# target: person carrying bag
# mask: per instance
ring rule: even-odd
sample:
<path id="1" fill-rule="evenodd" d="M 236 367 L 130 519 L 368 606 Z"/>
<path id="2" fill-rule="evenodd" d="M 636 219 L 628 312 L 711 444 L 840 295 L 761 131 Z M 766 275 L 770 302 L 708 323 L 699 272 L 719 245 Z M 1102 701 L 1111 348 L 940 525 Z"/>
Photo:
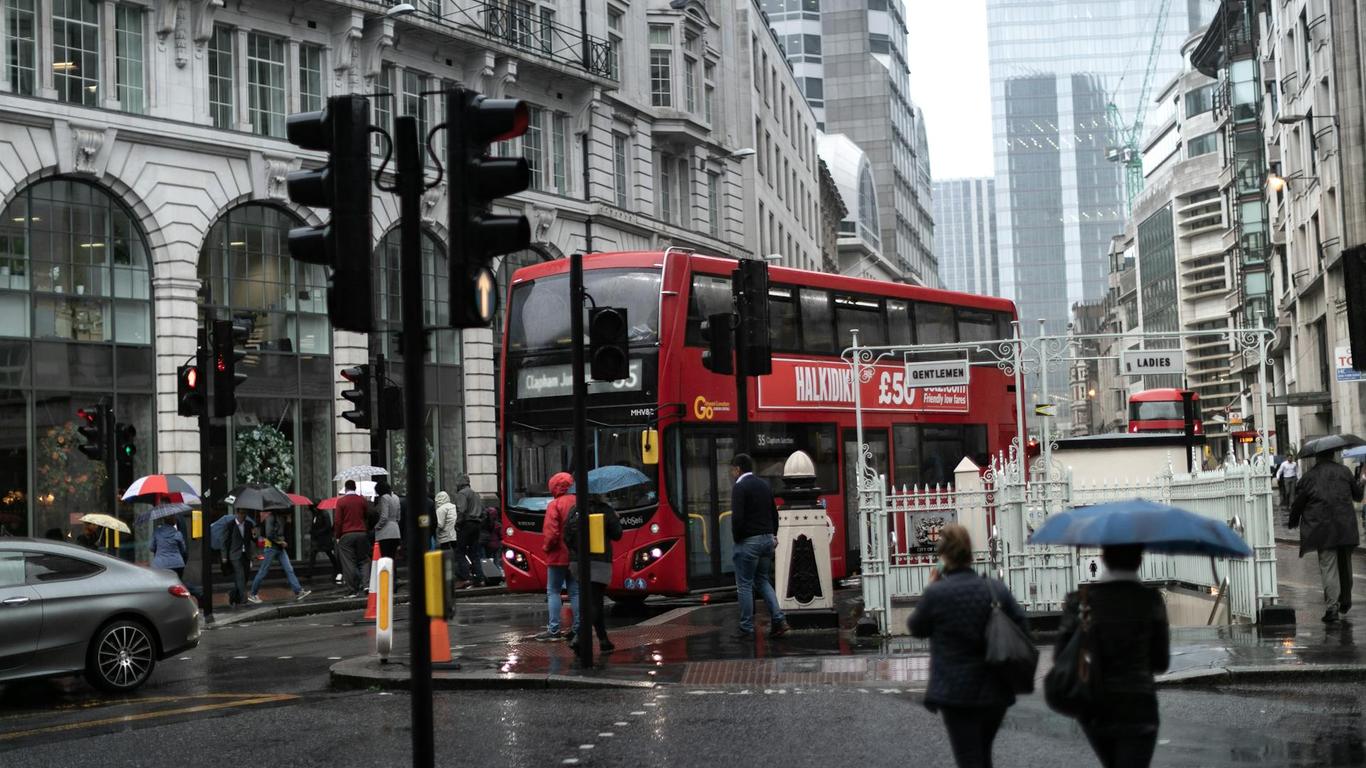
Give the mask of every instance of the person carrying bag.
<path id="1" fill-rule="evenodd" d="M 1033 667 L 1023 675 L 1025 653 L 1003 627 L 993 625 L 997 616 L 1013 624 L 1021 637 L 1028 638 L 1024 613 L 1005 585 L 994 579 L 984 579 L 970 568 L 973 549 L 968 531 L 960 525 L 950 524 L 942 528 L 937 550 L 943 566 L 932 571 L 931 581 L 907 623 L 911 636 L 930 639 L 930 680 L 924 702 L 929 711 L 942 713 L 956 763 L 959 768 L 992 768 L 992 745 L 1009 706 L 1014 705 L 1016 692 L 1024 687 L 1023 677 L 1032 689 Z M 989 652 L 995 661 L 987 661 Z"/>
<path id="2" fill-rule="evenodd" d="M 1140 545 L 1106 546 L 1102 550 L 1105 572 L 1099 583 L 1088 585 L 1068 596 L 1056 645 L 1054 666 L 1045 679 L 1046 701 L 1057 711 L 1077 719 L 1104 768 L 1146 768 L 1152 759 L 1158 737 L 1159 719 L 1154 674 L 1166 671 L 1170 662 L 1168 624 L 1165 604 L 1158 590 L 1143 585 L 1137 578 L 1144 548 Z"/>

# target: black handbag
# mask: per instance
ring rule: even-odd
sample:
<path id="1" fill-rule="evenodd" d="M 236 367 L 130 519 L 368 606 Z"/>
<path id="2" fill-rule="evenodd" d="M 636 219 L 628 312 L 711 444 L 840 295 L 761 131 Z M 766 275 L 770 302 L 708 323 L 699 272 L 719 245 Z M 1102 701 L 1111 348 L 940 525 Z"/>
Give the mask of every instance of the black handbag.
<path id="1" fill-rule="evenodd" d="M 1076 718 L 1092 710 L 1099 697 L 1098 692 L 1099 672 L 1091 642 L 1090 610 L 1086 585 L 1080 588 L 1080 620 L 1078 628 L 1054 659 L 1054 664 L 1045 677 L 1044 685 L 1045 699 L 1049 707 L 1062 714 Z"/>
<path id="2" fill-rule="evenodd" d="M 986 645 L 985 661 L 1015 693 L 1032 693 L 1035 687 L 1034 680 L 1039 657 L 1039 652 L 1025 631 L 1002 609 L 991 580 L 987 579 L 986 584 L 991 596 L 991 612 L 985 629 Z"/>

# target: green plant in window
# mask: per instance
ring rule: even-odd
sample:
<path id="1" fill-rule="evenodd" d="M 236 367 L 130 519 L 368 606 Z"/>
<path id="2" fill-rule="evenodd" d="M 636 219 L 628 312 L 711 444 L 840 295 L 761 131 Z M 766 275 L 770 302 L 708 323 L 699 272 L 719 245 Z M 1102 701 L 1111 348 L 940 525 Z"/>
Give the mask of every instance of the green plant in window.
<path id="1" fill-rule="evenodd" d="M 47 507 L 61 511 L 73 513 L 104 512 L 103 505 L 96 509 L 92 506 L 99 500 L 107 475 L 105 464 L 91 460 L 77 450 L 81 443 L 75 421 L 68 421 L 63 424 L 51 427 L 39 438 L 37 447 L 35 503 L 39 508 Z"/>
<path id="2" fill-rule="evenodd" d="M 406 450 L 406 440 L 400 439 L 394 441 L 391 459 L 391 466 L 387 467 L 390 473 L 388 477 L 396 492 L 404 492 L 406 488 L 407 473 Z M 426 477 L 430 479 L 435 478 L 435 456 L 431 441 L 425 439 L 426 459 Z"/>
<path id="3" fill-rule="evenodd" d="M 261 425 L 237 432 L 235 451 L 238 482 L 270 485 L 283 489 L 291 488 L 293 481 L 294 452 L 292 443 L 280 429 L 269 425 Z"/>

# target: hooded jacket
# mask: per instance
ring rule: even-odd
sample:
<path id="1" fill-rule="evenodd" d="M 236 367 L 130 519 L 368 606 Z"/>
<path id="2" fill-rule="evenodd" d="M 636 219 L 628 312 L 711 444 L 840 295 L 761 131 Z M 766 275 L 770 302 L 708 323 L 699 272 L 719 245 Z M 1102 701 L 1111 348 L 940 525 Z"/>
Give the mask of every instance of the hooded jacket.
<path id="1" fill-rule="evenodd" d="M 436 536 L 438 543 L 444 545 L 454 542 L 456 538 L 456 526 L 458 511 L 456 505 L 452 503 L 449 494 L 442 490 L 435 496 L 436 510 Z"/>
<path id="2" fill-rule="evenodd" d="M 458 510 L 458 522 L 463 525 L 481 528 L 485 525 L 482 500 L 478 493 L 471 488 L 469 479 L 467 475 L 462 474 L 457 476 L 456 481 L 457 491 L 453 501 Z"/>
<path id="3" fill-rule="evenodd" d="M 568 490 L 573 484 L 573 477 L 564 471 L 552 475 L 547 484 L 553 498 L 546 510 L 543 527 L 545 560 L 547 566 L 567 566 L 569 562 L 569 554 L 563 540 L 564 524 L 569 511 L 575 506 L 575 495 L 568 494 Z"/>
<path id="4" fill-rule="evenodd" d="M 187 554 L 187 546 L 182 533 L 175 526 L 164 524 L 157 524 L 154 529 L 150 551 L 154 554 L 150 565 L 155 568 L 172 569 L 185 567 L 185 558 Z"/>

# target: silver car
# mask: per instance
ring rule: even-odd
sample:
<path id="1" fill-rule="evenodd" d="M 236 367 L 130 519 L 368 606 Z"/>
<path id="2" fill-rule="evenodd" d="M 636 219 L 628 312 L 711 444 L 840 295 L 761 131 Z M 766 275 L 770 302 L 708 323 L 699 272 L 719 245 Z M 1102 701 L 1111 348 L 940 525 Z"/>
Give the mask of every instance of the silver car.
<path id="1" fill-rule="evenodd" d="M 196 601 L 172 571 L 145 568 L 65 542 L 0 536 L 0 683 L 21 679 L 84 673 L 90 683 L 109 692 L 128 692 L 140 686 L 149 678 L 157 661 L 199 644 L 200 616 Z"/>

